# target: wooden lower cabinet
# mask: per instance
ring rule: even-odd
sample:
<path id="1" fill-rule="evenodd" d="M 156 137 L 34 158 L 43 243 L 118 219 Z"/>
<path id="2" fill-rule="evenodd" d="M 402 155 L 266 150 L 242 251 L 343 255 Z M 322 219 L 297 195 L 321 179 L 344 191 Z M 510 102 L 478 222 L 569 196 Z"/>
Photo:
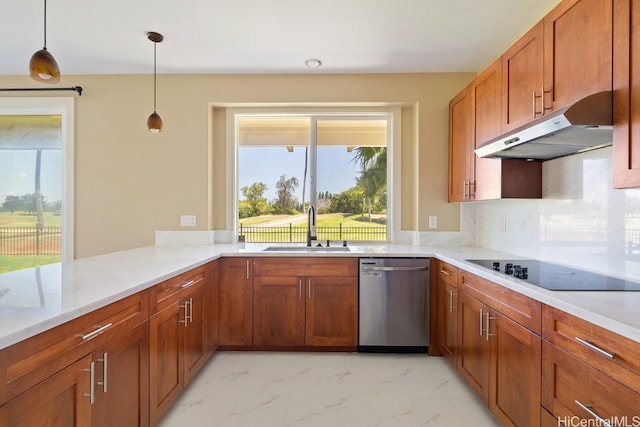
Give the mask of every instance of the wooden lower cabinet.
<path id="1" fill-rule="evenodd" d="M 436 263 L 436 277 L 437 317 L 436 321 L 437 329 L 437 343 L 438 349 L 443 356 L 446 357 L 453 366 L 457 366 L 458 354 L 458 292 L 457 283 L 458 272 L 456 268 L 440 261 Z"/>
<path id="2" fill-rule="evenodd" d="M 627 387 L 586 363 L 550 343 L 545 341 L 542 347 L 543 365 L 542 384 L 542 405 L 556 418 L 561 421 L 566 420 L 565 424 L 570 425 L 571 420 L 584 420 L 592 425 L 608 425 L 601 422 L 596 424 L 598 418 L 609 421 L 613 425 L 640 425 L 640 394 Z"/>
<path id="3" fill-rule="evenodd" d="M 166 412 L 207 359 L 207 341 L 204 335 L 204 295 L 205 281 L 199 281 L 183 291 L 175 302 L 150 317 L 150 419 L 151 425 L 155 425 L 162 415 Z"/>
<path id="4" fill-rule="evenodd" d="M 541 338 L 517 323 L 463 292 L 459 299 L 460 325 L 459 334 L 459 351 L 458 370 L 469 386 L 489 408 L 502 426 L 540 426 L 540 368 Z"/>
<path id="5" fill-rule="evenodd" d="M 224 346 L 251 346 L 253 337 L 253 259 L 244 257 L 229 257 L 220 260 L 219 269 L 218 298 L 218 327 L 219 345 Z"/>
<path id="6" fill-rule="evenodd" d="M 284 346 L 297 347 L 312 346 L 335 347 L 357 347 L 357 259 L 295 258 L 274 258 L 255 260 L 255 275 L 253 281 L 253 346 Z"/>
<path id="7" fill-rule="evenodd" d="M 147 320 L 132 330 L 113 340 L 93 354 L 94 368 L 94 404 L 92 410 L 92 426 L 136 426 L 143 427 L 149 425 L 149 354 L 148 337 L 149 325 Z"/>
<path id="8" fill-rule="evenodd" d="M 357 334 L 358 286 L 357 277 L 313 277 L 308 279 L 308 296 L 306 307 L 306 345 L 331 347 L 338 346 L 357 347 Z"/>
<path id="9" fill-rule="evenodd" d="M 53 427 L 87 427 L 92 425 L 92 407 L 89 395 L 91 386 L 90 375 L 90 369 L 92 361 L 90 354 L 70 365 L 36 386 L 0 407 L 0 426 L 25 427 L 42 426 Z"/>
<path id="10" fill-rule="evenodd" d="M 301 277 L 273 276 L 262 276 L 254 278 L 253 344 L 257 346 L 265 345 L 280 346 L 305 346 L 305 307 L 307 292 L 306 280 Z"/>

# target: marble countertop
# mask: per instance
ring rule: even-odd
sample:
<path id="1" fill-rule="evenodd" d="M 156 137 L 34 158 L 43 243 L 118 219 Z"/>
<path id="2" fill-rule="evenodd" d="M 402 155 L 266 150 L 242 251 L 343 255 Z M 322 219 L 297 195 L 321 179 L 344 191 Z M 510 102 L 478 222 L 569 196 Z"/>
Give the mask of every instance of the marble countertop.
<path id="1" fill-rule="evenodd" d="M 549 291 L 468 263 L 465 259 L 519 258 L 512 255 L 481 248 L 465 247 L 437 247 L 402 245 L 351 245 L 348 252 L 319 250 L 263 251 L 266 246 L 258 244 L 217 244 L 213 245 L 165 245 L 151 246 L 82 259 L 66 263 L 49 265 L 0 275 L 0 350 L 13 344 L 161 282 L 176 275 L 223 256 L 320 256 L 324 257 L 407 256 L 436 257 L 545 303 L 597 324 L 640 343 L 640 292 L 572 292 Z"/>

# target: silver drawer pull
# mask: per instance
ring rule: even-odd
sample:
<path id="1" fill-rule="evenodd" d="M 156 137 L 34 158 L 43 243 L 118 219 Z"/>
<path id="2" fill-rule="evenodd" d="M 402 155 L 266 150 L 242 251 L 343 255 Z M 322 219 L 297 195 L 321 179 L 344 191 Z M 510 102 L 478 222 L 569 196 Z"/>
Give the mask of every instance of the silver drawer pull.
<path id="1" fill-rule="evenodd" d="M 108 329 L 114 324 L 110 323 L 109 323 L 87 334 L 82 336 L 82 340 L 85 341 L 91 339 L 107 330 Z"/>
<path id="2" fill-rule="evenodd" d="M 590 415 L 598 421 L 598 425 L 606 426 L 607 427 L 611 427 L 611 423 L 609 419 L 605 419 L 600 416 L 594 411 L 593 412 L 592 407 L 593 406 L 584 404 L 578 400 L 575 400 L 575 403 Z"/>
<path id="3" fill-rule="evenodd" d="M 103 381 L 98 381 L 97 384 L 102 386 L 104 394 L 105 393 L 107 393 L 107 388 L 108 366 L 108 353 L 104 352 L 102 358 L 97 358 L 98 362 L 102 362 L 103 364 Z"/>
<path id="4" fill-rule="evenodd" d="M 192 285 L 196 282 L 195 280 L 191 280 L 187 282 L 180 287 L 182 288 L 186 288 Z"/>
<path id="5" fill-rule="evenodd" d="M 602 349 L 591 343 L 585 340 L 575 336 L 575 340 L 592 350 L 610 359 L 614 359 L 615 357 L 615 353 L 612 353 Z"/>
<path id="6" fill-rule="evenodd" d="M 440 273 L 445 274 L 443 275 L 451 276 L 452 274 L 452 273 L 444 269 L 440 269 Z"/>

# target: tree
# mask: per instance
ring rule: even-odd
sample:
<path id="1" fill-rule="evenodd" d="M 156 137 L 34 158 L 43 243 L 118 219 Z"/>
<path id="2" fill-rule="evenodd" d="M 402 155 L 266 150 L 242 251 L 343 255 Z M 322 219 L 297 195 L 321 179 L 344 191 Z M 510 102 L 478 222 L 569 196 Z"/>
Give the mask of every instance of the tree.
<path id="1" fill-rule="evenodd" d="M 291 177 L 290 179 L 286 179 L 286 175 L 282 175 L 276 184 L 277 192 L 277 197 L 273 200 L 274 209 L 274 213 L 287 214 L 296 207 L 296 201 L 293 195 L 294 191 L 298 188 L 299 182 L 296 177 Z"/>
<path id="2" fill-rule="evenodd" d="M 386 147 L 356 147 L 353 152 L 354 156 L 353 161 L 359 163 L 362 170 L 359 178 L 357 178 L 357 184 L 363 189 L 362 214 L 364 215 L 365 210 L 368 210 L 369 221 L 371 221 L 371 213 L 374 205 L 376 205 L 378 196 L 386 189 L 387 152 Z"/>
<path id="3" fill-rule="evenodd" d="M 9 212 L 13 213 L 17 211 L 22 210 L 22 201 L 20 196 L 11 195 L 7 195 L 2 205 L 2 209 L 5 211 L 9 211 Z"/>
<path id="4" fill-rule="evenodd" d="M 264 196 L 264 193 L 267 189 L 267 185 L 261 181 L 241 188 L 241 191 L 245 199 L 244 201 L 240 201 L 241 210 L 238 217 L 243 218 L 262 215 L 269 212 L 270 208 L 268 201 Z"/>
<path id="5" fill-rule="evenodd" d="M 364 193 L 361 187 L 355 186 L 354 187 L 332 196 L 329 208 L 329 212 L 340 213 L 354 213 L 360 211 Z"/>

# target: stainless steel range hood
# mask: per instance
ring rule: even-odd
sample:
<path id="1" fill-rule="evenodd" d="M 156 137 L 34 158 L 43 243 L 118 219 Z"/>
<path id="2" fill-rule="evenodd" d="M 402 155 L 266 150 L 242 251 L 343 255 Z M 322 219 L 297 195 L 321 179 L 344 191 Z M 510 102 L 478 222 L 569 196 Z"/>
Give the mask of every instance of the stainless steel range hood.
<path id="1" fill-rule="evenodd" d="M 475 150 L 476 155 L 485 158 L 500 158 L 517 159 L 548 160 L 611 145 L 613 129 L 612 92 L 606 91 L 591 95 L 567 107 L 539 118 L 524 126 L 490 141 Z"/>

